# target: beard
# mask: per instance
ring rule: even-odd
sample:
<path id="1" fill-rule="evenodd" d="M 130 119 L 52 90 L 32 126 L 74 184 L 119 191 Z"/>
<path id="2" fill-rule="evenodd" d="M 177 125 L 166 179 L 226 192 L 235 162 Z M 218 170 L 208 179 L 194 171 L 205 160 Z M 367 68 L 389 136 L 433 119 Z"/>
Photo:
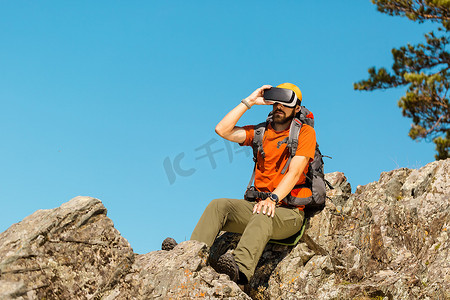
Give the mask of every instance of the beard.
<path id="1" fill-rule="evenodd" d="M 291 122 L 293 119 L 295 115 L 295 109 L 293 109 L 290 115 L 286 115 L 285 112 L 281 111 L 282 110 L 277 110 L 273 112 L 273 123 L 276 124 L 284 125 Z"/>

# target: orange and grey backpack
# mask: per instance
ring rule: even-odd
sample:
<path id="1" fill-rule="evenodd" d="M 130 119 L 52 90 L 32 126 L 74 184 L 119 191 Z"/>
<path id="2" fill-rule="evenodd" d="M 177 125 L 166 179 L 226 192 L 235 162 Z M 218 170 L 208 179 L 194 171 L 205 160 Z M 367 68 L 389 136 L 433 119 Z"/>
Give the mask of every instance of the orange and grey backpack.
<path id="1" fill-rule="evenodd" d="M 282 201 L 288 205 L 295 207 L 304 205 L 305 217 L 310 217 L 321 211 L 325 207 L 326 195 L 326 185 L 333 187 L 324 179 L 323 156 L 319 149 L 319 145 L 316 144 L 314 160 L 309 163 L 308 171 L 305 175 L 307 180 L 304 184 L 295 186 L 294 189 L 306 187 L 312 190 L 312 196 L 305 198 L 298 198 L 289 193 Z M 257 165 L 257 155 L 259 152 L 264 160 L 265 156 L 263 145 L 263 136 L 268 125 L 272 120 L 272 111 L 265 121 L 255 126 L 254 131 L 254 136 L 252 145 L 253 151 L 253 159 L 255 163 L 253 173 L 244 196 L 245 200 L 253 201 L 256 199 L 265 199 L 270 193 L 257 191 L 253 184 L 255 177 L 255 173 Z M 295 116 L 290 125 L 289 136 L 282 141 L 278 142 L 278 147 L 286 143 L 290 153 L 288 159 L 280 174 L 285 174 L 292 158 L 295 156 L 298 144 L 299 133 L 304 123 L 314 128 L 314 115 L 306 108 L 302 105 L 300 110 Z"/>

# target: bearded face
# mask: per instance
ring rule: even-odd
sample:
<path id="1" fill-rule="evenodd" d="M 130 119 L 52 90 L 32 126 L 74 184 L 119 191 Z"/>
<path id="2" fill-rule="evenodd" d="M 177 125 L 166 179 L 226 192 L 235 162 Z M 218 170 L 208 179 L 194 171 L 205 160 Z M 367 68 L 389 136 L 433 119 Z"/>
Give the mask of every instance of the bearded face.
<path id="1" fill-rule="evenodd" d="M 273 105 L 273 122 L 274 124 L 283 125 L 290 124 L 296 113 L 296 108 L 290 108 L 283 105 L 277 103 Z"/>

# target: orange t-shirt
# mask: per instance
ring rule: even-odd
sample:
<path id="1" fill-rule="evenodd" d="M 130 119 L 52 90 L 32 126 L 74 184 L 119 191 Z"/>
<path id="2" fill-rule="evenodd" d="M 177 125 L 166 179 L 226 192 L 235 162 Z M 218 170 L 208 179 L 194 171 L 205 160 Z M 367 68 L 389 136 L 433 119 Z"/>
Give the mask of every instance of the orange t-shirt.
<path id="1" fill-rule="evenodd" d="M 259 192 L 272 192 L 278 185 L 284 176 L 281 172 L 287 161 L 290 155 L 286 143 L 282 144 L 278 149 L 277 143 L 289 136 L 289 128 L 283 131 L 275 131 L 269 123 L 264 135 L 263 140 L 263 147 L 265 154 L 265 158 L 262 158 L 261 153 L 258 152 L 257 161 L 257 167 L 255 171 L 255 186 Z M 296 152 L 296 156 L 304 156 L 310 158 L 310 162 L 314 158 L 316 143 L 316 139 L 315 130 L 309 125 L 303 124 L 299 134 L 298 145 Z M 252 146 L 254 134 L 254 125 L 242 127 L 246 130 L 246 140 L 240 145 L 245 146 Z M 292 191 L 292 195 L 299 197 L 308 197 L 312 194 L 309 188 L 300 188 Z M 305 173 L 309 170 L 307 165 L 296 185 L 304 184 L 306 180 Z"/>

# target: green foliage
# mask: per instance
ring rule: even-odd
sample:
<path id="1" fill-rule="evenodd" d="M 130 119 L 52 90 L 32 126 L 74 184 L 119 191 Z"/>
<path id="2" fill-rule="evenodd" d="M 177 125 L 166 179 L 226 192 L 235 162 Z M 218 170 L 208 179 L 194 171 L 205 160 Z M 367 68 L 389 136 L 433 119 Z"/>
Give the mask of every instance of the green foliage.
<path id="1" fill-rule="evenodd" d="M 428 20 L 441 23 L 443 27 L 449 30 L 450 28 L 450 0 L 371 0 L 377 7 L 378 11 L 394 16 L 405 16 L 411 20 L 420 22 L 421 23 Z"/>
<path id="2" fill-rule="evenodd" d="M 379 11 L 391 15 L 404 16 L 414 21 L 423 22 L 427 20 L 440 23 L 441 27 L 438 28 L 438 34 L 431 32 L 425 35 L 426 42 L 415 45 L 408 45 L 392 50 L 394 62 L 392 66 L 392 73 L 383 67 L 377 70 L 374 66 L 368 70 L 369 78 L 354 84 L 354 90 L 372 91 L 378 89 L 388 89 L 403 86 L 407 87 L 406 94 L 397 102 L 404 116 L 412 119 L 413 123 L 408 136 L 415 140 L 432 140 L 436 145 L 436 160 L 450 158 L 450 134 L 449 83 L 450 55 L 447 48 L 449 43 L 448 33 L 450 29 L 450 0 L 372 0 Z"/>
<path id="3" fill-rule="evenodd" d="M 450 131 L 447 131 L 445 139 L 441 137 L 438 137 L 433 140 L 433 141 L 436 145 L 436 150 L 438 153 L 439 154 L 435 155 L 436 160 L 445 159 L 449 157 L 448 154 L 450 151 Z"/>

